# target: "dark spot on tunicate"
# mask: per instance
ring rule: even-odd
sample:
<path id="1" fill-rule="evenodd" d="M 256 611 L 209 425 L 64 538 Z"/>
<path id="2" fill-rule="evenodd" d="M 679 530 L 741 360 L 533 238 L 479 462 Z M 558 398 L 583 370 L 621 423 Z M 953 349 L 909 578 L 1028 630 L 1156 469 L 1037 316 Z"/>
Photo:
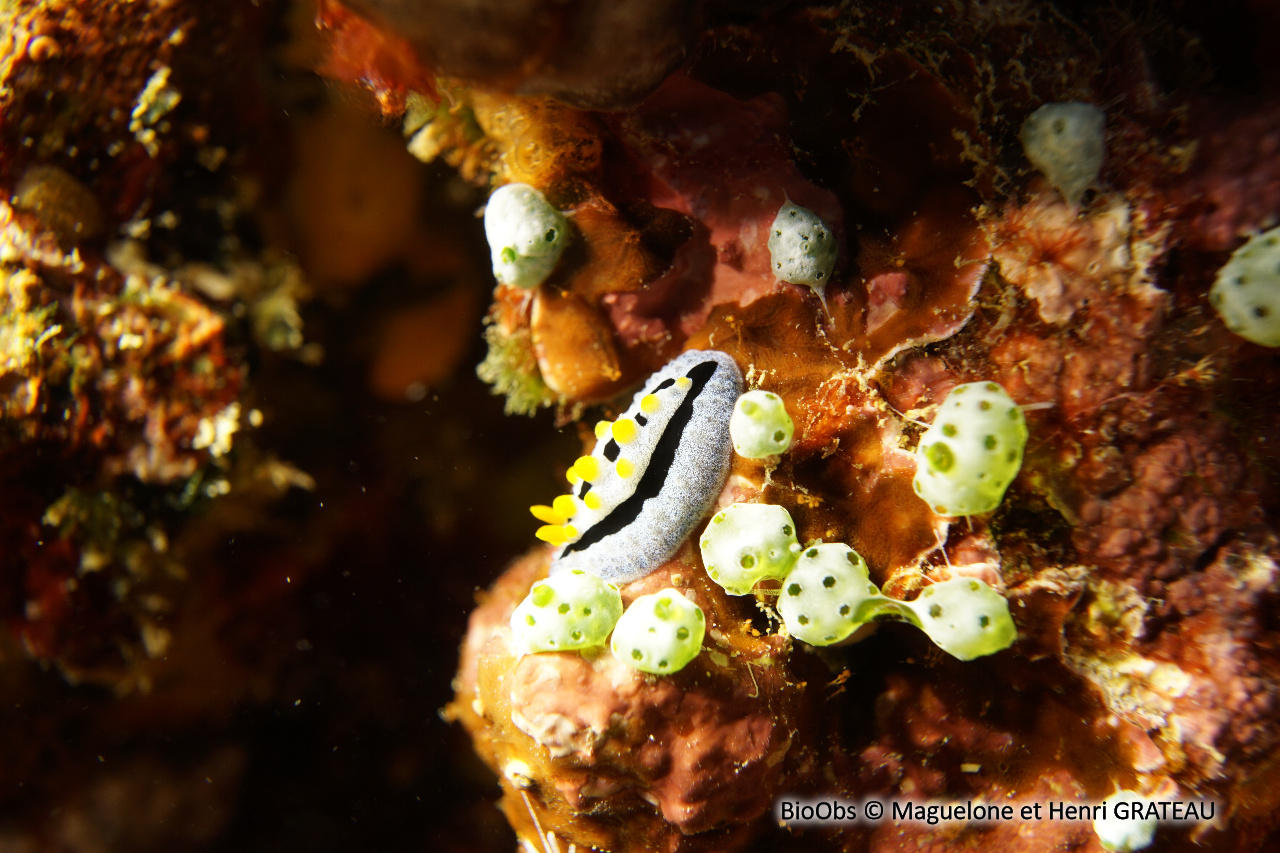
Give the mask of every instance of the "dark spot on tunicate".
<path id="1" fill-rule="evenodd" d="M 978 581 L 974 580 L 970 580 L 969 587 L 972 592 L 976 592 L 980 590 L 981 586 Z"/>
<path id="2" fill-rule="evenodd" d="M 845 604 L 840 607 L 839 612 L 840 616 L 848 616 L 851 609 L 849 605 Z"/>
<path id="3" fill-rule="evenodd" d="M 984 447 L 988 450 L 995 450 L 997 446 L 997 440 L 995 436 L 991 435 L 984 436 Z"/>
<path id="4" fill-rule="evenodd" d="M 806 556 L 810 558 L 815 558 L 818 554 L 817 548 L 811 548 L 806 552 Z"/>
<path id="5" fill-rule="evenodd" d="M 797 214 L 796 210 L 791 210 L 790 212 L 789 210 L 789 215 L 794 218 Z"/>
<path id="6" fill-rule="evenodd" d="M 634 649 L 631 654 L 632 658 L 635 660 L 641 660 L 642 656 L 642 652 L 638 649 Z"/>
<path id="7" fill-rule="evenodd" d="M 540 582 L 533 587 L 532 600 L 535 606 L 543 607 L 551 603 L 554 598 L 554 592 L 544 583 Z"/>
<path id="8" fill-rule="evenodd" d="M 689 639 L 690 633 L 688 629 L 684 627 L 679 627 L 676 633 L 677 639 L 683 641 Z"/>
<path id="9" fill-rule="evenodd" d="M 1215 292 L 1211 294 L 1210 299 L 1214 306 L 1221 306 L 1223 299 L 1223 295 L 1219 292 Z"/>
<path id="10" fill-rule="evenodd" d="M 913 488 L 915 492 L 919 495 L 922 493 L 922 489 L 919 480 L 913 480 Z"/>
<path id="11" fill-rule="evenodd" d="M 829 589 L 834 587 L 836 580 L 833 576 L 826 576 L 823 580 L 823 586 Z"/>
<path id="12" fill-rule="evenodd" d="M 793 596 L 799 596 L 801 593 L 801 589 L 800 585 L 796 583 L 791 583 L 787 589 L 788 595 Z"/>
<path id="13" fill-rule="evenodd" d="M 1242 286 L 1246 284 L 1247 277 L 1244 275 L 1239 275 L 1235 280 L 1235 284 L 1238 286 Z"/>
<path id="14" fill-rule="evenodd" d="M 668 598 L 661 598 L 654 604 L 653 612 L 655 617 L 665 621 L 670 619 L 674 615 L 673 610 L 672 601 Z"/>
<path id="15" fill-rule="evenodd" d="M 930 617 L 935 619 L 940 618 L 942 614 L 942 610 L 941 606 L 937 604 L 930 605 L 929 612 Z"/>
<path id="16" fill-rule="evenodd" d="M 779 261 L 776 265 L 777 269 L 781 269 L 782 267 L 782 263 L 780 262 Z"/>
<path id="17" fill-rule="evenodd" d="M 1016 450 L 1009 450 L 1006 456 L 1007 461 L 1011 462 L 1015 461 L 1017 454 Z"/>
<path id="18" fill-rule="evenodd" d="M 1007 412 L 1007 416 L 1009 420 L 1014 421 L 1018 421 L 1018 411 L 1016 407 L 1011 407 Z"/>
<path id="19" fill-rule="evenodd" d="M 572 631 L 571 634 L 571 639 L 575 642 L 580 642 L 583 636 L 581 631 Z"/>
<path id="20" fill-rule="evenodd" d="M 985 389 L 990 392 L 995 392 L 1000 390 L 998 384 L 991 382 L 985 384 Z"/>
<path id="21" fill-rule="evenodd" d="M 658 667 L 661 669 L 665 669 L 668 667 L 668 663 L 665 659 L 658 662 Z"/>
<path id="22" fill-rule="evenodd" d="M 824 275 L 824 273 L 820 271 L 818 272 L 817 272 L 816 276 L 818 279 L 822 279 Z"/>
<path id="23" fill-rule="evenodd" d="M 544 238 L 546 242 L 550 243 L 555 241 L 557 234 L 556 229 L 549 229 L 546 233 Z"/>
<path id="24" fill-rule="evenodd" d="M 570 609 L 570 605 L 567 603 L 561 603 L 557 609 L 560 614 L 565 614 L 569 613 Z"/>
<path id="25" fill-rule="evenodd" d="M 535 626 L 536 622 L 535 618 L 531 615 L 526 615 L 526 623 L 530 626 Z"/>
<path id="26" fill-rule="evenodd" d="M 781 430 L 776 430 L 773 436 L 775 442 L 780 443 L 785 440 L 785 431 Z"/>
<path id="27" fill-rule="evenodd" d="M 695 611 L 696 620 L 700 622 L 704 620 L 704 615 L 700 608 Z"/>
<path id="28" fill-rule="evenodd" d="M 713 517 L 712 522 L 716 524 L 720 524 L 724 521 L 726 517 L 724 513 L 719 513 Z"/>
<path id="29" fill-rule="evenodd" d="M 753 568 L 756 562 L 755 557 L 749 554 L 742 556 L 740 563 L 741 567 L 745 569 L 749 569 Z"/>
<path id="30" fill-rule="evenodd" d="M 780 230 L 775 230 L 775 234 L 776 236 L 780 236 L 782 235 L 782 231 Z"/>
<path id="31" fill-rule="evenodd" d="M 980 627 L 984 628 L 984 629 L 988 627 L 990 622 L 990 618 L 986 615 L 981 615 L 978 620 Z"/>
<path id="32" fill-rule="evenodd" d="M 648 628 L 648 632 L 651 634 L 656 634 L 656 627 L 652 626 Z"/>
<path id="33" fill-rule="evenodd" d="M 582 612 L 584 616 L 591 616 L 593 611 L 591 607 L 587 606 L 582 607 Z"/>
<path id="34" fill-rule="evenodd" d="M 978 478 L 981 479 L 985 479 L 987 475 L 988 474 L 984 471 L 980 472 L 979 471 Z"/>
<path id="35" fill-rule="evenodd" d="M 793 528 L 789 525 L 784 525 L 782 529 L 782 533 L 786 536 L 791 536 L 793 532 Z"/>
<path id="36" fill-rule="evenodd" d="M 962 386 L 957 388 L 953 392 L 953 394 L 958 395 L 965 393 L 967 390 L 967 386 Z"/>
<path id="37" fill-rule="evenodd" d="M 1260 319 L 1265 318 L 1269 315 L 1269 307 L 1261 305 L 1257 305 L 1252 308 L 1252 312 L 1256 318 Z"/>
<path id="38" fill-rule="evenodd" d="M 548 639 L 547 641 L 547 645 L 551 647 L 555 647 L 558 643 L 553 639 Z"/>
<path id="39" fill-rule="evenodd" d="M 979 402 L 979 409 L 985 411 L 990 409 L 991 405 L 990 401 L 984 400 Z"/>
<path id="40" fill-rule="evenodd" d="M 854 565 L 858 565 L 861 559 L 856 553 L 851 550 L 846 552 L 846 557 L 849 563 Z"/>
<path id="41" fill-rule="evenodd" d="M 1051 127 L 1053 133 L 1060 135 L 1064 133 L 1066 129 L 1066 123 L 1064 119 L 1058 118 L 1053 121 Z"/>
<path id="42" fill-rule="evenodd" d="M 804 615 L 799 615 L 798 620 L 799 624 L 803 625 L 807 625 L 809 621 L 808 617 Z"/>
<path id="43" fill-rule="evenodd" d="M 943 424 L 942 431 L 945 436 L 951 437 L 955 437 L 958 431 L 955 425 L 947 423 L 949 424 Z"/>
<path id="44" fill-rule="evenodd" d="M 946 443 L 939 441 L 929 446 L 925 451 L 925 457 L 931 468 L 942 473 L 949 471 L 954 465 L 955 459 L 954 455 Z"/>
<path id="45" fill-rule="evenodd" d="M 939 515 L 945 516 L 949 515 L 948 511 L 944 506 L 940 505 L 936 505 L 934 508 L 935 513 Z"/>

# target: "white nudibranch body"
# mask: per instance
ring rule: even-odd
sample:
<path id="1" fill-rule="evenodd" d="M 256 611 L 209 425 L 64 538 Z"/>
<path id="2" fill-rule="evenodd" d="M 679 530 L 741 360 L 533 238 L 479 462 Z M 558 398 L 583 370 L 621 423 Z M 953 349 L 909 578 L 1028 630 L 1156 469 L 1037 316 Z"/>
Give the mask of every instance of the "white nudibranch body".
<path id="1" fill-rule="evenodd" d="M 815 291 L 826 310 L 825 289 L 835 265 L 838 249 L 835 238 L 830 229 L 814 212 L 806 208 L 787 202 L 779 211 L 771 227 L 768 243 L 771 257 L 771 267 L 777 279 L 793 283 L 807 285 Z"/>
<path id="2" fill-rule="evenodd" d="M 701 556 L 709 576 L 731 594 L 747 595 L 757 583 L 766 578 L 782 578 L 791 570 L 801 549 L 795 534 L 795 525 L 786 509 L 780 506 L 767 504 L 735 503 L 714 515 L 700 541 Z"/>
<path id="3" fill-rule="evenodd" d="M 759 459 L 782 453 L 789 448 L 794 434 L 794 424 L 787 412 L 781 397 L 771 392 L 760 390 L 753 390 L 744 394 L 737 400 L 730 423 L 730 432 L 735 452 L 746 458 Z"/>
<path id="4" fill-rule="evenodd" d="M 653 674 L 670 674 L 683 668 L 700 653 L 705 631 L 705 618 L 702 610 L 674 588 L 667 588 L 657 593 L 638 597 L 620 618 L 613 632 L 610 647 L 615 658 L 636 669 Z"/>
<path id="5" fill-rule="evenodd" d="M 576 570 L 553 576 L 535 583 L 530 592 L 513 613 L 510 622 L 516 646 L 523 653 L 576 650 L 603 645 L 623 612 L 621 597 L 616 587 L 586 572 Z"/>
<path id="6" fill-rule="evenodd" d="M 977 382 L 956 386 L 940 406 L 933 424 L 922 434 L 916 452 L 917 469 L 913 484 L 916 493 L 940 516 L 966 516 L 992 511 L 999 505 L 1007 488 L 1020 468 L 1028 434 L 1024 414 L 999 384 L 992 382 Z"/>
<path id="7" fill-rule="evenodd" d="M 1227 263 L 1219 270 L 1209 295 L 1210 301 L 1228 328 L 1234 333 L 1254 343 L 1269 347 L 1280 347 L 1280 228 L 1275 228 L 1251 238 L 1231 255 Z"/>
<path id="8" fill-rule="evenodd" d="M 1045 104 L 1028 117 L 1021 128 L 1020 136 L 1027 158 L 1072 205 L 1078 205 L 1086 190 L 1097 181 L 1105 153 L 1105 114 L 1096 105 L 1080 102 Z"/>
<path id="9" fill-rule="evenodd" d="M 618 585 L 639 579 L 670 558 L 712 506 L 724 485 L 731 459 L 729 420 L 742 386 L 742 376 L 733 358 L 719 351 L 687 351 L 649 378 L 626 412 L 614 422 L 602 421 L 596 425 L 597 445 L 591 454 L 578 459 L 568 473 L 572 493 L 558 497 L 550 506 L 533 506 L 530 511 L 545 525 L 536 532 L 539 538 L 559 547 L 551 572 L 580 568 Z"/>
<path id="10" fill-rule="evenodd" d="M 542 283 L 555 268 L 570 236 L 568 221 L 559 211 L 552 207 L 538 190 L 526 184 L 515 183 L 502 186 L 493 192 L 486 205 L 484 219 L 486 236 L 491 250 L 493 273 L 498 282 L 531 289 Z"/>

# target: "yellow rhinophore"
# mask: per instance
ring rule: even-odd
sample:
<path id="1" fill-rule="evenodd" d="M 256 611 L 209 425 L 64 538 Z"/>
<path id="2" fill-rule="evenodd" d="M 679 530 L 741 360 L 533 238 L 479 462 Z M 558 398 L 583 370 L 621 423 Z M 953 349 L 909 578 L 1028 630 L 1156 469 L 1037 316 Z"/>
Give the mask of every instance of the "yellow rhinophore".
<path id="1" fill-rule="evenodd" d="M 566 520 L 573 517 L 577 508 L 574 500 L 571 495 L 561 495 L 554 499 L 552 505 L 553 510 L 558 514 L 564 517 Z"/>
<path id="2" fill-rule="evenodd" d="M 625 458 L 619 458 L 615 464 L 615 469 L 618 475 L 623 478 L 630 478 L 635 472 L 635 465 L 629 460 Z"/>
<path id="3" fill-rule="evenodd" d="M 661 405 L 659 397 L 655 394 L 648 394 L 643 397 L 640 404 L 641 411 L 646 414 L 653 414 L 658 411 Z"/>
<path id="4" fill-rule="evenodd" d="M 639 435 L 639 428 L 636 422 L 629 418 L 622 418 L 613 423 L 611 430 L 613 439 L 620 444 L 628 444 L 634 441 Z"/>
<path id="5" fill-rule="evenodd" d="M 591 491 L 582 499 L 587 508 L 591 510 L 599 510 L 603 504 L 598 493 Z"/>
<path id="6" fill-rule="evenodd" d="M 559 525 L 552 524 L 540 527 L 534 534 L 537 538 L 550 544 L 559 546 L 579 538 L 579 533 L 576 528 L 569 524 Z"/>

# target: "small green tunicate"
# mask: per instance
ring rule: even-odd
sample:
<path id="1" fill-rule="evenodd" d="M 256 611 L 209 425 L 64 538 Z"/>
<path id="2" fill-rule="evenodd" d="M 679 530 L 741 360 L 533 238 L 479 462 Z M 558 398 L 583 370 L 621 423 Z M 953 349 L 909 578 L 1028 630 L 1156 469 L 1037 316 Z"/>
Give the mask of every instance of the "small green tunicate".
<path id="1" fill-rule="evenodd" d="M 742 457 L 758 459 L 782 453 L 790 447 L 794 432 L 794 424 L 787 412 L 784 402 L 776 393 L 760 390 L 752 390 L 739 397 L 730 420 L 730 434 L 735 451 Z"/>
<path id="2" fill-rule="evenodd" d="M 777 606 L 788 634 L 812 645 L 829 645 L 844 639 L 867 620 L 867 603 L 882 600 L 878 589 L 870 582 L 868 568 L 862 557 L 845 544 L 818 544 L 803 550 L 794 567 L 783 580 Z"/>
<path id="3" fill-rule="evenodd" d="M 941 649 L 964 661 L 994 653 L 1009 647 L 1017 638 L 1017 630 L 1011 618 L 1007 599 L 984 582 L 970 578 L 958 577 L 926 587 L 914 601 L 904 603 L 915 612 L 915 622 Z"/>
<path id="4" fill-rule="evenodd" d="M 1156 819 L 1142 817 L 1149 800 L 1136 792 L 1120 790 L 1103 801 L 1103 816 L 1094 819 L 1093 826 L 1104 850 L 1114 853 L 1130 853 L 1147 848 L 1153 843 L 1158 824 Z"/>
<path id="5" fill-rule="evenodd" d="M 1028 433 L 1023 413 L 1001 386 L 993 382 L 978 382 L 957 386 L 940 406 L 934 422 L 921 436 L 916 453 L 917 469 L 913 484 L 916 493 L 929 504 L 936 514 L 944 516 L 967 516 L 995 510 L 1020 468 Z"/>
<path id="6" fill-rule="evenodd" d="M 825 289 L 835 265 L 838 251 L 836 240 L 830 229 L 814 212 L 806 208 L 787 202 L 779 211 L 771 226 L 768 242 L 772 271 L 777 279 L 811 287 L 819 297 L 825 310 Z"/>
<path id="7" fill-rule="evenodd" d="M 795 563 L 800 547 L 795 534 L 795 525 L 786 509 L 780 506 L 765 504 L 735 503 L 714 515 L 700 539 L 702 559 L 710 577 L 729 592 L 738 595 L 748 594 L 759 580 L 784 577 Z"/>
<path id="8" fill-rule="evenodd" d="M 705 618 L 701 609 L 674 588 L 668 588 L 657 593 L 638 597 L 616 623 L 610 645 L 613 655 L 620 661 L 636 669 L 653 674 L 669 674 L 680 670 L 693 660 L 700 652 L 705 632 Z"/>
<path id="9" fill-rule="evenodd" d="M 516 646 L 523 653 L 575 650 L 603 645 L 623 612 L 621 597 L 616 587 L 583 570 L 570 570 L 556 573 L 534 584 L 529 594 L 513 612 L 510 623 Z"/>
<path id="10" fill-rule="evenodd" d="M 491 195 L 485 209 L 485 230 L 490 248 L 494 275 L 498 282 L 531 289 L 542 283 L 553 271 L 568 241 L 570 232 L 567 219 L 546 201 L 544 196 L 532 186 L 517 183 L 501 186 Z"/>
<path id="11" fill-rule="evenodd" d="M 1097 181 L 1105 153 L 1105 114 L 1096 105 L 1079 102 L 1045 104 L 1029 116 L 1021 127 L 1020 136 L 1027 158 L 1062 194 L 1069 204 L 1077 206 L 1087 189 Z"/>
<path id="12" fill-rule="evenodd" d="M 1269 347 L 1280 347 L 1280 228 L 1275 228 L 1254 236 L 1232 254 L 1229 260 L 1219 271 L 1209 294 L 1210 301 L 1228 328 L 1234 333 L 1254 343 Z"/>

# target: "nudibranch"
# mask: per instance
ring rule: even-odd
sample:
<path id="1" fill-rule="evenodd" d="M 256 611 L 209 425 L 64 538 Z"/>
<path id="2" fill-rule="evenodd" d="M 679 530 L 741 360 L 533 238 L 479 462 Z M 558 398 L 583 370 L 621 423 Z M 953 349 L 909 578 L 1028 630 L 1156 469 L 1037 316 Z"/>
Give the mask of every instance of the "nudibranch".
<path id="1" fill-rule="evenodd" d="M 712 506 L 723 487 L 731 460 L 729 422 L 742 387 L 742 376 L 734 359 L 721 351 L 692 351 L 684 352 L 651 377 L 623 415 L 613 422 L 602 421 L 596 425 L 597 444 L 592 454 L 578 458 L 568 473 L 572 493 L 558 497 L 550 506 L 533 506 L 530 511 L 545 525 L 536 532 L 539 538 L 559 547 L 551 571 L 582 569 L 618 585 L 639 579 L 670 558 Z"/>

